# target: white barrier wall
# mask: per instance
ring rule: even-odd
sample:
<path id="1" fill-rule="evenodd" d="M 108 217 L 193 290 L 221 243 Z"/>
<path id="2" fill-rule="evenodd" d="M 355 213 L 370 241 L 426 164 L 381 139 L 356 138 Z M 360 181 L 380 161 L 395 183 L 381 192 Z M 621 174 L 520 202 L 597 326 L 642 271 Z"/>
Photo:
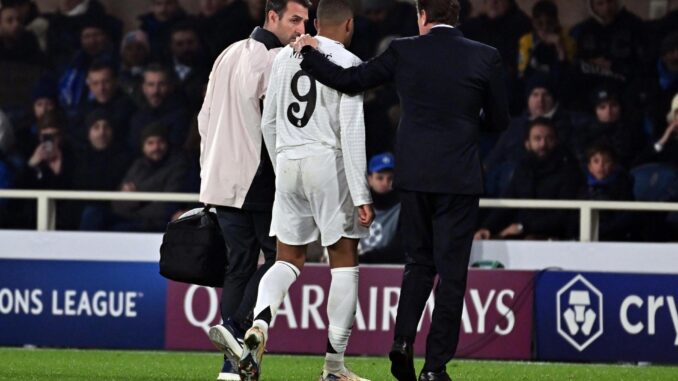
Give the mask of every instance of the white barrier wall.
<path id="1" fill-rule="evenodd" d="M 478 261 L 500 261 L 507 269 L 520 270 L 540 270 L 548 268 L 556 268 L 569 271 L 645 273 L 662 274 L 678 274 L 678 244 L 652 243 L 594 243 L 539 241 L 486 241 L 474 244 L 471 257 L 471 263 Z"/>
<path id="2" fill-rule="evenodd" d="M 471 262 L 482 261 L 500 261 L 507 269 L 522 270 L 539 270 L 549 268 L 558 268 L 570 271 L 596 271 L 664 274 L 678 274 L 678 244 L 632 243 L 595 243 L 524 241 L 485 241 L 474 243 Z M 157 262 L 159 258 L 159 248 L 162 238 L 162 234 L 79 233 L 74 232 L 0 231 L 0 258 L 13 259 L 38 259 L 112 261 Z"/>

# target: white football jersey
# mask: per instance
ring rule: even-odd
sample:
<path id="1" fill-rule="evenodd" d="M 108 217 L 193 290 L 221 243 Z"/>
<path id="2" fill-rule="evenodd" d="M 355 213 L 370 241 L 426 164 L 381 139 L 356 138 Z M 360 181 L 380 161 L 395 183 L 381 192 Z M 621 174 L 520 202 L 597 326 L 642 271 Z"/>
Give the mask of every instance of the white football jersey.
<path id="1" fill-rule="evenodd" d="M 365 131 L 363 109 L 363 96 L 343 94 L 318 82 L 300 68 L 302 57 L 288 46 L 281 50 L 275 59 L 264 103 L 262 122 L 262 133 L 275 170 L 277 153 L 284 152 L 286 157 L 293 159 L 301 159 L 332 150 L 342 154 L 351 196 L 356 206 L 372 203 L 366 178 Z M 359 65 L 361 60 L 344 48 L 343 44 L 321 36 L 317 36 L 319 50 L 336 64 L 346 68 Z"/>

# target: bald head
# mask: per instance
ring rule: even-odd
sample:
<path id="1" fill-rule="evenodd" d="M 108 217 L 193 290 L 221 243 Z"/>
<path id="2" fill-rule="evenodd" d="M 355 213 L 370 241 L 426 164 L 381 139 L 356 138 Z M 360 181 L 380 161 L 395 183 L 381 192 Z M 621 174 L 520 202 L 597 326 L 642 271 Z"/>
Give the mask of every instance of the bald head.
<path id="1" fill-rule="evenodd" d="M 353 18 L 353 11 L 350 0 L 320 0 L 317 10 L 317 19 L 321 27 L 324 26 L 328 27 L 342 25 L 348 20 Z"/>

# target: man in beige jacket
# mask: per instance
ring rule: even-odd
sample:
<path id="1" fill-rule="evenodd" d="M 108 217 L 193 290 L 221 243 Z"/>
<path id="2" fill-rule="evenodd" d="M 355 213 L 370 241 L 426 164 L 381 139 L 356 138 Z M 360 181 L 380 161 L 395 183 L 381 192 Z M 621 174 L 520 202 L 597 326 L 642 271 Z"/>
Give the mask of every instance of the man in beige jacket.
<path id="1" fill-rule="evenodd" d="M 212 327 L 209 332 L 210 339 L 216 347 L 225 352 L 225 360 L 218 380 L 238 380 L 237 367 L 242 350 L 243 327 L 249 327 L 252 309 L 256 300 L 258 284 L 262 276 L 274 263 L 276 254 L 275 239 L 269 236 L 275 181 L 272 166 L 262 139 L 261 126 L 262 100 L 266 92 L 273 60 L 280 49 L 305 32 L 305 23 L 308 19 L 309 0 L 266 0 L 266 20 L 263 28 L 256 28 L 248 39 L 237 42 L 227 48 L 217 59 L 212 70 L 204 102 L 198 117 L 201 140 L 201 181 L 200 202 L 215 206 L 228 251 L 228 267 L 223 287 L 221 302 L 222 324 Z M 260 250 L 264 252 L 265 263 L 257 270 L 257 264 Z"/>

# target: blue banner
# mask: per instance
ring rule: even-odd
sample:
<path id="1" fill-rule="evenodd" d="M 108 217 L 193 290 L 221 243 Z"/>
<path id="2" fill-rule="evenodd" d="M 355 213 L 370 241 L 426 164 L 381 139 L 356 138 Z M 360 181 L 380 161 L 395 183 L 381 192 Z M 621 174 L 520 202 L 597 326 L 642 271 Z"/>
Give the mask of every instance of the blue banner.
<path id="1" fill-rule="evenodd" d="M 678 363 L 678 275 L 649 275 L 596 273 L 547 272 L 538 277 L 535 294 L 537 358 L 541 360 L 615 362 L 621 361 L 638 362 Z"/>
<path id="2" fill-rule="evenodd" d="M 166 280 L 159 275 L 157 263 L 118 262 L 47 261 L 43 260 L 0 260 L 0 346 L 19 346 L 28 345 L 61 347 L 159 349 L 164 347 L 165 308 L 166 302 Z"/>

